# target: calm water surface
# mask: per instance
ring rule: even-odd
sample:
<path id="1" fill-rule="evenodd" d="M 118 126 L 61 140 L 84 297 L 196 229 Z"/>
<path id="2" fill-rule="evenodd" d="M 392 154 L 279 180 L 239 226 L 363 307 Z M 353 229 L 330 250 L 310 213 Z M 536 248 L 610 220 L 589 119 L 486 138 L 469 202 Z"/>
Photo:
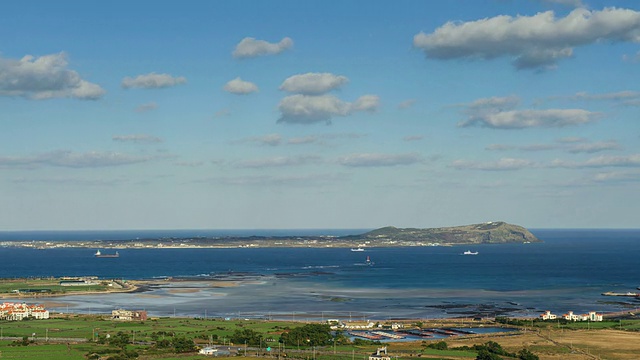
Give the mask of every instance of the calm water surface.
<path id="1" fill-rule="evenodd" d="M 148 249 L 122 249 L 118 259 L 97 259 L 92 256 L 96 249 L 73 248 L 40 250 L 0 247 L 0 277 L 95 275 L 104 278 L 139 279 L 182 276 L 225 280 L 238 286 L 211 286 L 219 283 L 189 283 L 190 291 L 161 286 L 145 293 L 78 296 L 38 300 L 62 302 L 55 310 L 83 312 L 105 312 L 117 307 L 143 308 L 157 316 L 176 314 L 194 316 L 285 317 L 361 317 L 373 318 L 476 316 L 503 314 L 514 316 L 528 316 L 548 309 L 556 313 L 569 311 L 619 311 L 628 307 L 640 307 L 640 303 L 630 298 L 605 297 L 600 294 L 606 291 L 633 292 L 640 283 L 637 261 L 640 250 L 640 230 L 534 230 L 534 234 L 545 242 L 540 244 L 488 245 L 460 247 L 369 248 L 364 252 L 352 252 L 348 249 L 320 248 Z M 114 234 L 68 234 L 66 238 L 85 239 L 89 235 L 95 239 Z M 479 251 L 478 256 L 460 255 L 465 250 Z M 332 235 L 342 235 L 346 230 L 334 230 Z M 66 239 L 59 232 L 53 241 Z M 317 234 L 320 230 L 309 230 L 305 235 Z M 365 263 L 367 255 L 374 264 L 369 266 Z M 0 233 L 0 239 L 7 239 L 7 233 Z M 162 236 L 176 236 L 166 232 Z"/>

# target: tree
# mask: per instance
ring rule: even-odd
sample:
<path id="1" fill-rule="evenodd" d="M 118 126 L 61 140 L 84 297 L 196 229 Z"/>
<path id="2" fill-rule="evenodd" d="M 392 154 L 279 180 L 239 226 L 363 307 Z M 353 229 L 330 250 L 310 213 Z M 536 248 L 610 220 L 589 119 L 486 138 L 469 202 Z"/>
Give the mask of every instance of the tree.
<path id="1" fill-rule="evenodd" d="M 448 348 L 448 346 L 446 342 L 444 341 L 437 341 L 439 342 L 432 343 L 426 346 L 428 348 L 439 350 L 447 350 Z"/>
<path id="2" fill-rule="evenodd" d="M 539 357 L 528 350 L 526 349 L 521 349 L 517 354 L 519 360 L 539 360 Z"/>
<path id="3" fill-rule="evenodd" d="M 256 345 L 260 344 L 263 337 L 262 334 L 250 329 L 245 329 L 241 330 L 236 330 L 230 339 L 234 343 L 239 344 Z"/>
<path id="4" fill-rule="evenodd" d="M 195 351 L 195 344 L 192 339 L 188 339 L 184 337 L 174 337 L 172 341 L 172 344 L 176 353 L 182 353 Z"/>
<path id="5" fill-rule="evenodd" d="M 288 332 L 282 333 L 280 340 L 281 343 L 290 344 L 297 344 L 309 346 L 319 346 L 330 345 L 332 339 L 330 326 L 326 324 L 306 324 L 306 325 L 292 329 Z"/>
<path id="6" fill-rule="evenodd" d="M 483 349 L 478 352 L 476 359 L 477 360 L 502 360 L 502 358 L 497 355 L 492 353 L 485 349 Z"/>
<path id="7" fill-rule="evenodd" d="M 109 339 L 109 345 L 118 347 L 124 350 L 129 343 L 130 341 L 130 336 L 129 334 L 125 332 L 119 331 L 118 333 L 113 336 L 112 335 Z"/>

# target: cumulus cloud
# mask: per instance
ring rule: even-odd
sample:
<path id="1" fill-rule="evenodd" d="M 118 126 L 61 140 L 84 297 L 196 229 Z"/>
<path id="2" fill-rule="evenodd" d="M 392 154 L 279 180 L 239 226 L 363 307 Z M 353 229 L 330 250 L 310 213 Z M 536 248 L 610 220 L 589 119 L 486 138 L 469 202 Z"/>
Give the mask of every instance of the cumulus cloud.
<path id="1" fill-rule="evenodd" d="M 49 165 L 48 166 L 79 168 L 106 167 L 133 164 L 149 161 L 152 158 L 132 155 L 114 152 L 105 152 L 93 151 L 84 153 L 80 153 L 63 150 L 59 150 L 31 156 L 0 157 L 0 166 L 21 166 L 32 167 Z"/>
<path id="2" fill-rule="evenodd" d="M 468 117 L 467 119 L 458 123 L 458 127 L 463 127 L 478 126 L 499 129 L 518 129 L 540 127 L 562 127 L 590 123 L 596 121 L 601 114 L 581 109 L 554 109 L 532 110 L 518 110 L 514 109 L 519 103 L 518 97 L 494 97 L 492 98 L 479 99 L 466 106 L 464 112 Z"/>
<path id="3" fill-rule="evenodd" d="M 145 143 L 159 143 L 163 141 L 163 140 L 157 137 L 149 135 L 143 134 L 137 134 L 133 135 L 116 135 L 112 136 L 112 141 L 122 142 Z"/>
<path id="4" fill-rule="evenodd" d="M 551 109 L 547 110 L 530 110 L 508 111 L 498 113 L 488 114 L 482 117 L 477 117 L 471 118 L 458 124 L 460 127 L 479 126 L 500 129 L 519 129 L 537 127 L 562 127 L 590 123 L 595 121 L 599 118 L 599 114 L 580 109 Z"/>
<path id="5" fill-rule="evenodd" d="M 258 87 L 254 83 L 247 81 L 242 80 L 240 77 L 238 77 L 230 81 L 225 84 L 224 89 L 227 92 L 239 95 L 245 95 L 259 91 Z"/>
<path id="6" fill-rule="evenodd" d="M 302 74 L 294 75 L 286 79 L 281 85 L 279 89 L 284 91 L 308 95 L 319 95 L 341 87 L 349 81 L 347 77 L 330 73 L 308 73 Z"/>
<path id="7" fill-rule="evenodd" d="M 494 162 L 482 162 L 459 160 L 454 161 L 451 166 L 456 169 L 461 170 L 471 170 L 494 171 L 508 171 L 519 170 L 527 168 L 535 167 L 536 163 L 530 160 L 513 158 L 503 158 Z"/>
<path id="8" fill-rule="evenodd" d="M 346 102 L 334 96 L 330 95 L 309 96 L 309 95 L 296 94 L 288 96 L 282 99 L 278 106 L 281 116 L 277 123 L 288 123 L 309 124 L 321 122 L 331 123 L 331 118 L 338 116 L 347 116 L 358 111 L 375 111 L 379 104 L 379 98 L 374 95 L 365 95 L 359 98 L 353 103 Z"/>
<path id="9" fill-rule="evenodd" d="M 351 167 L 385 167 L 405 165 L 410 165 L 423 162 L 424 160 L 420 155 L 415 153 L 399 154 L 362 153 L 358 154 L 352 154 L 339 158 L 338 163 L 344 166 Z"/>
<path id="10" fill-rule="evenodd" d="M 53 54 L 36 57 L 28 54 L 19 60 L 0 58 L 0 95 L 7 96 L 15 96 L 38 100 L 56 98 L 73 98 L 85 100 L 97 100 L 107 92 L 99 86 L 82 79 L 77 72 L 67 68 L 68 64 L 66 53 Z"/>
<path id="11" fill-rule="evenodd" d="M 175 77 L 169 74 L 158 74 L 152 72 L 152 73 L 140 75 L 134 78 L 130 77 L 126 77 L 122 80 L 121 85 L 124 89 L 135 88 L 146 88 L 144 89 L 163 88 L 170 87 L 186 83 L 187 79 L 181 76 Z"/>
<path id="12" fill-rule="evenodd" d="M 270 43 L 266 41 L 257 39 L 250 37 L 246 37 L 239 42 L 232 54 L 234 58 L 250 58 L 267 55 L 273 55 L 278 54 L 292 47 L 293 45 L 293 40 L 288 37 L 283 38 L 279 43 Z"/>
<path id="13" fill-rule="evenodd" d="M 591 168 L 614 167 L 640 167 L 640 154 L 631 154 L 633 155 L 615 156 L 606 156 L 604 155 L 592 158 L 582 162 L 568 161 L 557 159 L 551 162 L 551 167 L 568 168 Z"/>
<path id="14" fill-rule="evenodd" d="M 462 58 L 473 59 L 492 59 L 500 57 L 512 57 L 514 66 L 519 69 L 536 69 L 554 67 L 559 60 L 573 56 L 573 48 L 600 42 L 640 42 L 640 12 L 628 9 L 610 8 L 594 12 L 584 8 L 573 9 L 566 17 L 557 18 L 552 10 L 531 16 L 510 16 L 504 15 L 467 22 L 448 22 L 429 34 L 421 32 L 413 37 L 413 46 L 423 50 L 428 58 L 445 60 Z"/>

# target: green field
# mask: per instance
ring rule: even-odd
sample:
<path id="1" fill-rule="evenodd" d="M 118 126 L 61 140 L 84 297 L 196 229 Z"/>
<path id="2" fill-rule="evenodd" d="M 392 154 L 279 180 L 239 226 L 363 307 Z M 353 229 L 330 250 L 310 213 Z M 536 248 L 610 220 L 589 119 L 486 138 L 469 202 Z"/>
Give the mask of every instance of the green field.
<path id="1" fill-rule="evenodd" d="M 109 281 L 104 281 L 97 285 L 67 286 L 60 286 L 60 279 L 54 278 L 46 278 L 44 279 L 2 279 L 0 282 L 0 294 L 11 294 L 18 290 L 25 296 L 31 296 L 35 293 L 62 294 L 67 294 L 75 292 L 85 292 L 108 291 L 112 288 L 108 285 Z"/>
<path id="2" fill-rule="evenodd" d="M 205 357 L 194 350 L 184 353 L 175 353 L 177 348 L 158 345 L 164 341 L 168 343 L 182 338 L 194 342 L 196 346 L 204 347 L 208 344 L 237 346 L 239 357 L 276 357 L 298 359 L 337 360 L 364 360 L 381 345 L 352 342 L 348 340 L 332 346 L 309 346 L 303 343 L 283 344 L 278 342 L 282 333 L 304 327 L 305 323 L 284 321 L 203 319 L 199 318 L 153 318 L 143 322 L 122 322 L 109 320 L 109 316 L 65 314 L 46 320 L 0 321 L 0 359 L 100 359 L 117 358 L 127 353 L 135 353 L 138 359 L 201 359 Z M 495 335 L 450 338 L 446 340 L 450 348 L 439 350 L 427 347 L 433 340 L 387 343 L 390 355 L 398 360 L 408 360 L 418 357 L 426 359 L 475 359 L 477 352 L 472 349 L 455 351 L 454 347 L 479 345 L 491 340 L 503 344 L 512 352 L 518 351 L 525 342 L 530 344 L 529 350 L 542 354 L 550 354 L 554 356 L 568 356 L 572 354 L 567 347 L 543 341 L 535 332 L 530 331 L 509 336 Z M 586 334 L 595 335 L 623 328 L 631 339 L 637 339 L 640 320 L 624 320 L 620 322 L 603 322 L 586 329 L 587 324 L 573 323 L 555 327 L 550 323 L 535 323 L 543 334 L 558 339 Z M 238 330 L 259 333 L 260 344 L 230 344 L 230 339 Z M 125 333 L 128 341 L 120 345 L 110 341 Z M 619 335 L 609 334 L 611 340 L 605 342 L 613 346 Z"/>
<path id="3" fill-rule="evenodd" d="M 206 319 L 198 318 L 156 318 L 141 322 L 122 322 L 109 320 L 109 316 L 87 315 L 62 315 L 46 320 L 33 320 L 12 322 L 0 321 L 0 336 L 5 340 L 0 340 L 0 359 L 86 359 L 93 354 L 99 354 L 103 359 L 119 354 L 121 349 L 104 340 L 115 336 L 119 333 L 127 333 L 132 342 L 125 346 L 128 351 L 136 351 L 139 359 L 200 359 L 204 357 L 195 353 L 177 354 L 170 349 L 159 349 L 155 344 L 165 339 L 184 338 L 192 339 L 199 346 L 204 346 L 210 342 L 213 344 L 237 346 L 239 350 L 239 355 L 276 357 L 280 355 L 292 358 L 313 358 L 321 360 L 338 360 L 365 359 L 381 345 L 356 345 L 347 343 L 334 346 L 313 347 L 303 343 L 297 344 L 279 344 L 280 334 L 287 329 L 304 326 L 304 323 L 279 321 Z M 406 344 L 397 358 L 408 358 L 416 354 L 430 358 L 446 358 L 454 355 L 458 358 L 475 358 L 475 352 L 462 351 L 423 349 L 420 342 L 414 342 L 406 349 Z M 250 330 L 259 333 L 262 340 L 259 345 L 230 344 L 230 337 L 238 330 Z M 20 343 L 25 336 L 29 344 L 25 346 L 10 346 L 11 343 Z M 267 347 L 271 347 L 271 351 L 267 351 Z"/>

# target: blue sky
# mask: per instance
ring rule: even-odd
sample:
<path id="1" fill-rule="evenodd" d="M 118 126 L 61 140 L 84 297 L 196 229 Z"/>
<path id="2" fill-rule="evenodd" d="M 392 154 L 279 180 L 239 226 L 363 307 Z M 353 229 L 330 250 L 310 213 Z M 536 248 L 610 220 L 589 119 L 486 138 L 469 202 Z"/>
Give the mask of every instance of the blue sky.
<path id="1" fill-rule="evenodd" d="M 640 4 L 635 1 L 544 0 L 430 1 L 134 1 L 17 1 L 4 4 L 0 24 L 0 230 L 91 229 L 374 228 L 389 225 L 401 227 L 436 227 L 501 220 L 533 228 L 567 228 L 584 227 L 637 228 L 640 197 Z"/>

